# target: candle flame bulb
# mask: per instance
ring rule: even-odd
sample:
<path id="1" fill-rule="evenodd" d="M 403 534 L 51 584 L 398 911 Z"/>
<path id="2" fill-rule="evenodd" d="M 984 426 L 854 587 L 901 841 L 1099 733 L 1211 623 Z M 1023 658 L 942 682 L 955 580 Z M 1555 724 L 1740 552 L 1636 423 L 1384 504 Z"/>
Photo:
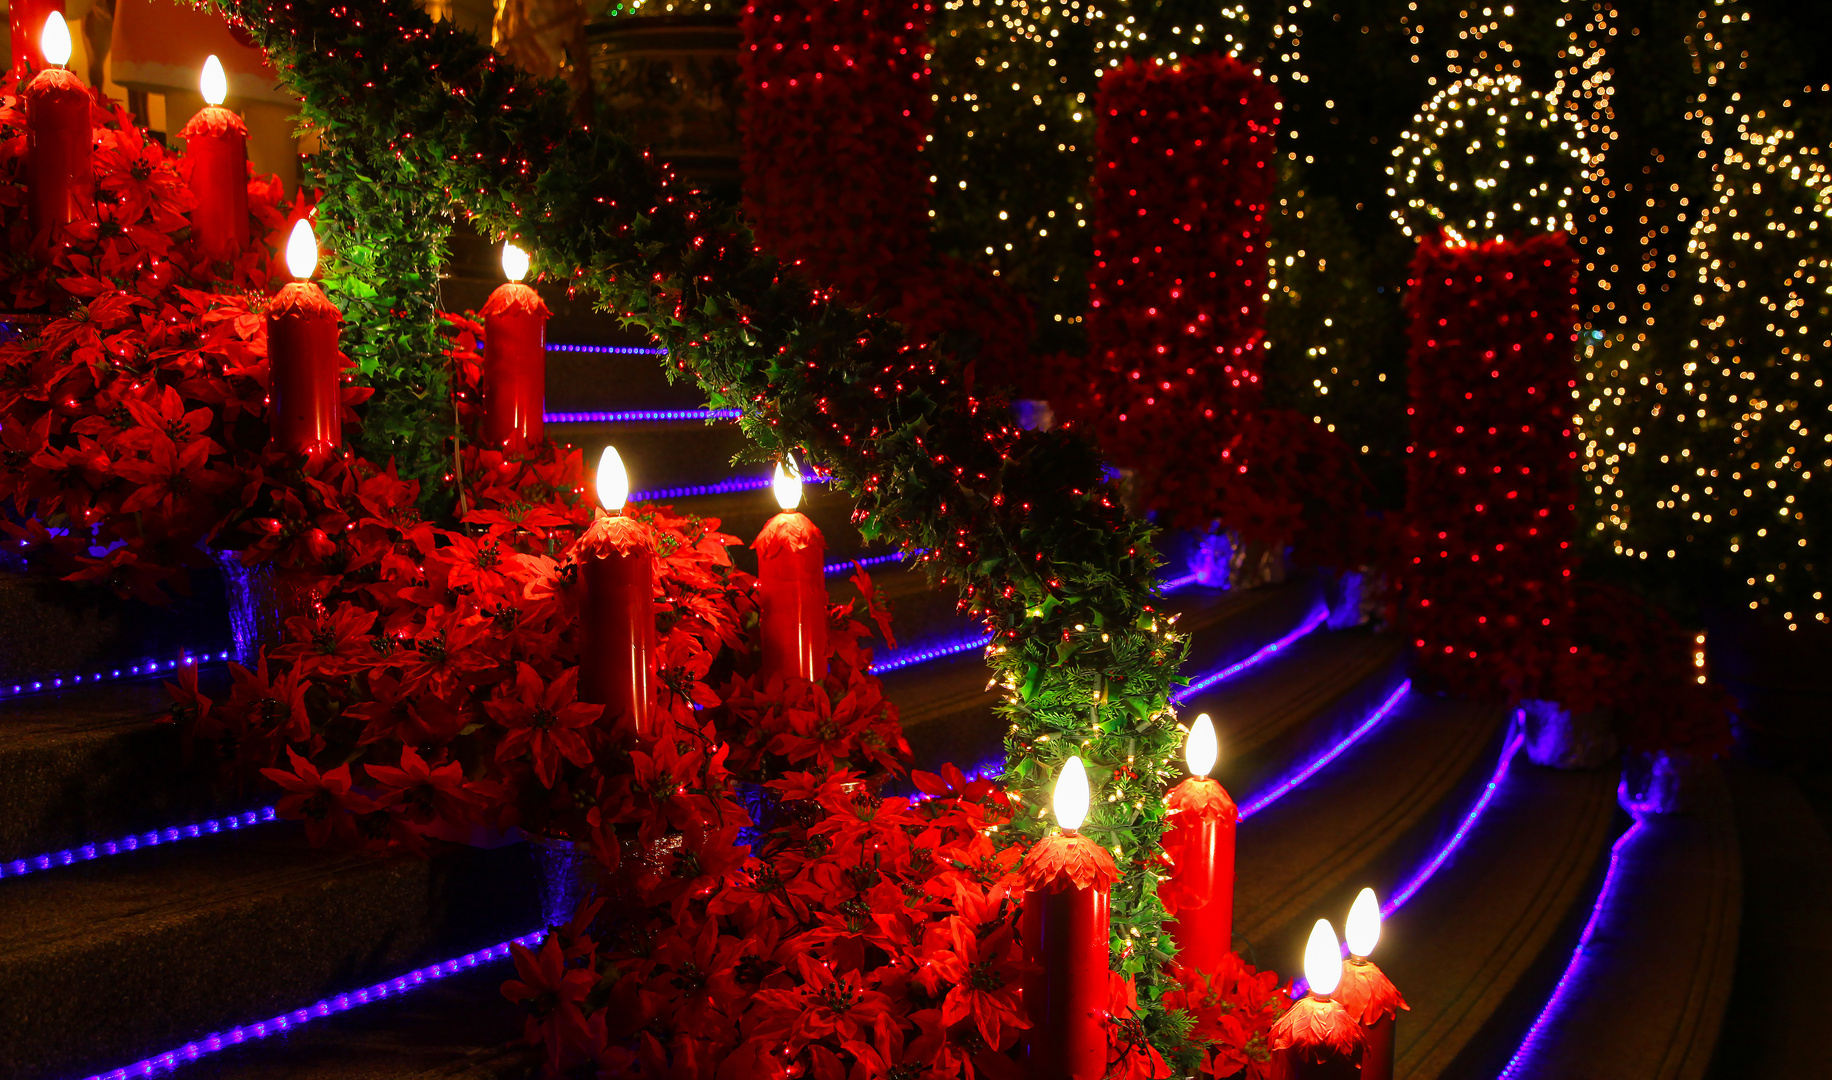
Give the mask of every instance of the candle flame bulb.
<path id="1" fill-rule="evenodd" d="M 1059 825 L 1065 830 L 1073 832 L 1082 825 L 1086 817 L 1089 801 L 1089 790 L 1085 768 L 1079 756 L 1072 756 L 1064 764 L 1056 782 L 1053 794 L 1054 813 Z"/>
<path id="2" fill-rule="evenodd" d="M 606 510 L 614 513 L 622 509 L 628 499 L 629 493 L 628 476 L 619 454 L 613 446 L 607 446 L 602 454 L 596 478 L 596 489 L 602 506 Z"/>
<path id="3" fill-rule="evenodd" d="M 227 91 L 227 79 L 225 71 L 219 59 L 214 53 L 206 58 L 200 73 L 200 92 L 205 101 L 211 106 L 221 106 L 226 99 Z"/>
<path id="4" fill-rule="evenodd" d="M 513 243 L 504 242 L 502 253 L 501 262 L 506 278 L 514 282 L 522 282 L 530 267 L 530 258 L 528 253 Z"/>
<path id="5" fill-rule="evenodd" d="M 1351 955 L 1363 958 L 1369 956 L 1377 944 L 1380 936 L 1381 918 L 1380 906 L 1371 887 L 1360 891 L 1353 904 L 1346 920 L 1344 933 Z"/>
<path id="6" fill-rule="evenodd" d="M 41 50 L 48 64 L 61 68 L 68 63 L 72 50 L 72 40 L 68 26 L 62 13 L 57 11 L 52 11 L 47 18 L 41 36 Z"/>
<path id="7" fill-rule="evenodd" d="M 1328 919 L 1320 919 L 1314 926 L 1306 947 L 1303 964 L 1305 977 L 1313 994 L 1325 998 L 1333 993 L 1340 981 L 1342 964 L 1339 942 Z"/>
<path id="8" fill-rule="evenodd" d="M 1208 714 L 1204 713 L 1199 715 L 1191 726 L 1185 743 L 1185 757 L 1187 766 L 1192 776 L 1205 777 L 1213 769 L 1218 755 L 1218 740 L 1213 724 Z"/>
<path id="9" fill-rule="evenodd" d="M 800 503 L 802 496 L 802 483 L 798 472 L 793 474 L 786 472 L 779 461 L 774 468 L 773 488 L 776 500 L 783 511 L 794 510 Z"/>
<path id="10" fill-rule="evenodd" d="M 308 220 L 301 219 L 295 223 L 286 245 L 285 260 L 290 273 L 296 278 L 302 281 L 310 279 L 317 266 L 319 254 L 314 232 Z"/>

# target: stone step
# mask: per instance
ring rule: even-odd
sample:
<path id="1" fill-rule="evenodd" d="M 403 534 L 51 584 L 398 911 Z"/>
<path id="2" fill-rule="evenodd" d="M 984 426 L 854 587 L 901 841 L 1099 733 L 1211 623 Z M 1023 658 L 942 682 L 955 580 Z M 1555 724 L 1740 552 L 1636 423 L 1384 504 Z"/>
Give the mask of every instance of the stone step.
<path id="1" fill-rule="evenodd" d="M 28 1080 L 109 1068 L 208 1032 L 381 980 L 428 961 L 500 941 L 538 925 L 534 868 L 525 845 L 390 860 L 310 850 L 297 826 L 270 825 L 21 878 L 0 888 L 0 1075 Z"/>
<path id="2" fill-rule="evenodd" d="M 191 573 L 192 593 L 161 609 L 136 600 L 118 598 L 104 588 L 0 569 L 0 702 L 54 678 L 91 682 L 98 673 L 106 680 L 152 661 L 169 662 L 190 651 L 218 652 L 231 646 L 221 575 L 211 566 Z"/>
<path id="3" fill-rule="evenodd" d="M 1709 762 L 1684 814 L 1646 814 L 1615 846 L 1607 891 L 1599 897 L 1585 942 L 1568 962 L 1561 991 L 1540 1015 L 1509 1074 L 1522 1080 L 1701 1080 L 1711 1065 L 1733 983 L 1741 917 L 1742 881 L 1737 828 L 1729 788 L 1718 766 Z"/>

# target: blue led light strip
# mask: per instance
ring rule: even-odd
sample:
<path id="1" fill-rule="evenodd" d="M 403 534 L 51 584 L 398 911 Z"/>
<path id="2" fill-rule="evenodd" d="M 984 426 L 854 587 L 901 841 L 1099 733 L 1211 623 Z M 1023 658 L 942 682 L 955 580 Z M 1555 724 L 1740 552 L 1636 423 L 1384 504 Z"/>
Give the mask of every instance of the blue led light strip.
<path id="1" fill-rule="evenodd" d="M 740 477 L 705 485 L 686 486 L 631 492 L 628 497 L 630 502 L 648 502 L 765 489 L 772 486 L 773 477 Z M 827 484 L 831 478 L 819 476 L 802 476 L 803 484 Z"/>
<path id="2" fill-rule="evenodd" d="M 824 565 L 823 570 L 824 575 L 849 574 L 855 569 L 855 563 L 859 566 L 867 567 L 900 561 L 907 557 L 914 558 L 924 553 L 924 549 L 916 549 L 908 553 L 898 552 L 835 562 Z"/>
<path id="3" fill-rule="evenodd" d="M 182 652 L 178 659 L 166 661 L 147 660 L 121 668 L 113 668 L 88 675 L 81 674 L 38 677 L 0 684 L 0 698 L 59 690 L 98 683 L 151 675 L 176 670 L 182 666 L 194 663 L 200 664 L 227 660 L 230 656 L 229 650 L 212 651 Z"/>
<path id="4" fill-rule="evenodd" d="M 1173 704 L 1182 704 L 1198 693 L 1235 676 L 1261 663 L 1317 629 L 1327 621 L 1329 614 L 1327 606 L 1319 606 L 1295 629 L 1283 637 L 1262 647 L 1244 659 L 1197 679 L 1172 693 L 1170 699 Z"/>
<path id="5" fill-rule="evenodd" d="M 1347 736 L 1320 755 L 1267 790 L 1255 796 L 1239 808 L 1238 821 L 1244 821 L 1265 809 L 1308 780 L 1332 762 L 1387 718 L 1410 692 L 1412 685 L 1411 680 L 1405 680 L 1352 731 Z"/>
<path id="6" fill-rule="evenodd" d="M 1516 1051 L 1500 1074 L 1500 1080 L 1511 1080 L 1520 1076 L 1546 1036 L 1546 1029 L 1563 1013 L 1564 999 L 1588 964 L 1592 939 L 1613 899 L 1624 850 L 1643 829 L 1645 823 L 1639 819 L 1612 844 L 1610 861 L 1605 878 L 1573 954 L 1552 993 Z"/>
<path id="7" fill-rule="evenodd" d="M 416 989 L 423 985 L 509 956 L 512 943 L 532 947 L 546 938 L 545 928 L 441 963 L 433 964 L 359 990 L 323 999 L 311 1005 L 259 1022 L 239 1026 L 187 1043 L 175 1049 L 108 1072 L 93 1075 L 87 1080 L 122 1080 L 165 1074 L 221 1050 L 290 1031 L 314 1020 L 342 1013 Z"/>
<path id="8" fill-rule="evenodd" d="M 24 859 L 0 862 L 0 878 L 14 878 L 35 872 L 138 850 L 142 848 L 241 829 L 277 820 L 276 807 L 269 806 L 220 818 L 128 835 L 119 839 L 89 844 Z"/>
<path id="9" fill-rule="evenodd" d="M 1389 919 L 1417 894 L 1460 848 L 1490 805 L 1506 779 L 1512 762 L 1524 743 L 1524 734 L 1514 734 L 1503 750 L 1497 767 L 1484 789 L 1444 845 L 1398 890 L 1383 904 L 1381 914 L 1383 921 Z M 1309 985 L 1306 979 L 1299 977 L 1293 983 L 1290 994 L 1294 1000 L 1308 992 Z M 1345 943 L 1343 955 L 1348 956 Z"/>
<path id="10" fill-rule="evenodd" d="M 596 423 L 623 424 L 662 423 L 736 419 L 743 414 L 739 409 L 702 409 L 698 410 L 645 410 L 554 412 L 544 414 L 544 423 L 552 424 Z"/>
<path id="11" fill-rule="evenodd" d="M 660 347 L 609 346 L 585 344 L 547 343 L 544 351 L 553 352 L 610 355 L 640 355 L 663 356 L 668 355 L 668 350 Z"/>
<path id="12" fill-rule="evenodd" d="M 882 674 L 929 661 L 970 651 L 977 648 L 984 648 L 992 642 L 994 635 L 988 633 L 929 645 L 908 647 L 892 651 L 883 657 L 874 659 L 870 670 L 875 674 Z"/>

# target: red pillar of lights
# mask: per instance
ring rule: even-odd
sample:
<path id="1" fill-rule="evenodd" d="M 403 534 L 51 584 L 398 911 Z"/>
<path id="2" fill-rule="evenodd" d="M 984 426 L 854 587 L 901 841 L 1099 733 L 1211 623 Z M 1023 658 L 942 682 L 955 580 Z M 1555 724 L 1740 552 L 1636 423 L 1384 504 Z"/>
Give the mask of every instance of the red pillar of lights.
<path id="1" fill-rule="evenodd" d="M 1114 460 L 1137 469 L 1140 494 L 1148 508 L 1169 511 L 1172 526 L 1203 524 L 1214 512 L 1213 480 L 1186 466 L 1194 453 L 1219 465 L 1222 449 L 1259 405 L 1268 218 L 1276 171 L 1277 93 L 1248 67 L 1225 56 L 1205 55 L 1170 64 L 1130 61 L 1104 75 L 1095 103 L 1098 122 L 1093 190 L 1094 259 L 1088 320 L 1090 404 L 1085 413 Z"/>
<path id="2" fill-rule="evenodd" d="M 1428 238 L 1421 244 L 1411 269 L 1410 294 L 1408 526 L 1404 581 L 1407 625 L 1423 669 L 1458 691 L 1541 696 L 1568 643 L 1579 448 L 1570 419 L 1575 385 L 1576 258 L 1563 235 L 1538 234 L 1527 239 L 1466 246 Z"/>

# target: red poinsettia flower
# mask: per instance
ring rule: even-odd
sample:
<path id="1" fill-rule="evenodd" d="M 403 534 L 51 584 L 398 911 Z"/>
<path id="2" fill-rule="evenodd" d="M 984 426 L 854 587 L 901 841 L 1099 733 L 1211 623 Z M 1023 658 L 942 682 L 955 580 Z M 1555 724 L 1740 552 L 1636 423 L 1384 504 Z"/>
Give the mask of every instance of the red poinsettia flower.
<path id="1" fill-rule="evenodd" d="M 334 834 L 353 841 L 355 837 L 354 815 L 371 813 L 376 807 L 369 799 L 351 790 L 352 778 L 347 763 L 325 773 L 289 748 L 290 770 L 269 768 L 261 770 L 261 774 L 285 790 L 276 808 L 280 817 L 304 821 L 308 838 L 313 846 L 321 846 Z"/>
<path id="2" fill-rule="evenodd" d="M 372 764 L 365 766 L 366 774 L 385 790 L 388 805 L 398 807 L 407 819 L 417 824 L 427 824 L 437 821 L 453 824 L 465 824 L 474 820 L 481 801 L 466 785 L 463 767 L 455 761 L 435 767 L 430 766 L 412 746 L 403 746 L 398 768 Z"/>
<path id="3" fill-rule="evenodd" d="M 567 966 L 558 939 L 550 937 L 537 954 L 518 943 L 510 947 L 519 978 L 505 981 L 500 988 L 506 998 L 527 1008 L 525 1035 L 529 1043 L 546 1044 L 552 1073 L 589 1054 L 593 1039 L 580 1006 L 599 978 L 596 973 L 588 969 Z"/>
<path id="4" fill-rule="evenodd" d="M 214 443 L 207 439 L 197 439 L 180 448 L 161 432 L 152 436 L 149 461 L 132 458 L 115 461 L 114 472 L 139 486 L 122 505 L 122 513 L 130 513 L 158 506 L 171 513 L 177 501 L 212 495 L 225 490 L 235 481 L 232 475 L 210 465 L 208 461 Z"/>
<path id="5" fill-rule="evenodd" d="M 548 684 L 531 665 L 518 661 L 516 678 L 511 688 L 486 704 L 487 713 L 509 730 L 495 751 L 497 761 L 510 761 L 525 753 L 531 760 L 537 777 L 545 787 L 555 786 L 561 757 L 580 767 L 592 762 L 592 752 L 581 732 L 600 719 L 604 706 L 577 702 L 577 668 L 570 668 Z"/>

